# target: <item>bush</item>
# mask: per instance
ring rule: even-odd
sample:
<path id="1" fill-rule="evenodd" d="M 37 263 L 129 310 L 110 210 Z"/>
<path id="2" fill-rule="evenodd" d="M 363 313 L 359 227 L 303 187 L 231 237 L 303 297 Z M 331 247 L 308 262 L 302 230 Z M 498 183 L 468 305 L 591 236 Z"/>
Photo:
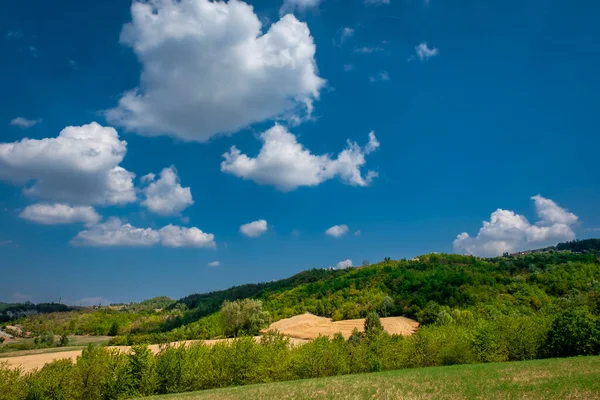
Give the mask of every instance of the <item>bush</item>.
<path id="1" fill-rule="evenodd" d="M 580 355 L 595 355 L 600 354 L 600 321 L 586 309 L 575 309 L 564 313 L 554 320 L 548 334 L 548 339 L 547 344 L 549 356 L 558 357 L 566 357 Z"/>
<path id="2" fill-rule="evenodd" d="M 28 391 L 27 396 L 27 400 L 66 399 L 78 399 L 79 389 L 74 374 L 74 367 L 71 360 L 58 360 L 46 365 L 38 372 L 29 376 L 27 380 Z"/>
<path id="3" fill-rule="evenodd" d="M 68 346 L 69 342 L 69 339 L 67 334 L 65 333 L 63 333 L 60 338 L 58 346 L 63 347 Z"/>
<path id="4" fill-rule="evenodd" d="M 372 337 L 379 336 L 383 331 L 383 327 L 380 320 L 379 316 L 374 312 L 369 312 L 366 317 L 364 323 L 364 331 L 366 336 L 370 338 Z"/>
<path id="5" fill-rule="evenodd" d="M 0 362 L 0 400 L 25 400 L 27 395 L 27 389 L 25 381 L 20 370 L 16 369 L 10 368 L 7 362 Z"/>

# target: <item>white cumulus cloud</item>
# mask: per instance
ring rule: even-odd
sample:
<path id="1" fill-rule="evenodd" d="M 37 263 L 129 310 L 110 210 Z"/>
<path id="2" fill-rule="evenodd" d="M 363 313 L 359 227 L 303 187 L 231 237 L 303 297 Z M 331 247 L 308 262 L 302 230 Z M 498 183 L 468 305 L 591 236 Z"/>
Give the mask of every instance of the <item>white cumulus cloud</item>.
<path id="1" fill-rule="evenodd" d="M 215 248 L 216 244 L 214 240 L 214 235 L 205 233 L 195 227 L 189 228 L 171 225 L 167 225 L 159 230 L 161 244 L 166 247 L 178 248 L 179 247 L 202 247 Z"/>
<path id="2" fill-rule="evenodd" d="M 415 50 L 417 55 L 420 59 L 422 61 L 426 60 L 439 54 L 439 50 L 436 48 L 429 48 L 426 42 L 421 43 L 415 47 Z"/>
<path id="3" fill-rule="evenodd" d="M 539 219 L 535 224 L 531 224 L 525 217 L 508 210 L 499 209 L 492 213 L 489 221 L 484 222 L 476 237 L 472 237 L 466 232 L 459 234 L 453 243 L 455 251 L 479 256 L 488 257 L 498 256 L 506 252 L 515 252 L 533 248 L 550 246 L 562 241 L 573 240 L 576 236 L 571 226 L 577 222 L 578 217 L 562 208 L 553 201 L 537 195 L 532 197 L 536 208 L 536 213 Z"/>
<path id="4" fill-rule="evenodd" d="M 246 236 L 253 238 L 258 237 L 265 233 L 268 229 L 267 221 L 263 220 L 259 220 L 240 226 L 240 232 Z"/>
<path id="5" fill-rule="evenodd" d="M 27 186 L 24 190 L 25 194 L 48 201 L 81 204 L 124 204 L 136 201 L 136 195 L 133 183 L 134 174 L 119 166 L 126 153 L 127 142 L 119 140 L 118 132 L 114 129 L 93 122 L 87 125 L 65 127 L 56 138 L 32 139 L 27 138 L 11 143 L 0 143 L 0 179 Z"/>
<path id="6" fill-rule="evenodd" d="M 329 228 L 324 233 L 332 237 L 338 238 L 342 236 L 343 236 L 349 232 L 349 228 L 347 225 L 344 224 L 340 225 L 335 225 Z"/>
<path id="7" fill-rule="evenodd" d="M 318 7 L 322 0 L 284 0 L 283 4 L 280 9 L 280 15 L 284 15 L 288 13 L 292 13 L 296 11 L 304 12 L 309 9 Z"/>
<path id="8" fill-rule="evenodd" d="M 173 166 L 162 170 L 158 180 L 154 174 L 149 174 L 142 177 L 142 182 L 149 184 L 142 190 L 145 198 L 142 202 L 143 206 L 147 207 L 150 211 L 163 216 L 174 215 L 178 215 L 186 208 L 194 204 L 190 188 L 181 186 L 177 171 Z"/>
<path id="9" fill-rule="evenodd" d="M 188 228 L 177 226 L 169 225 L 157 230 L 150 228 L 137 228 L 128 223 L 124 223 L 118 218 L 112 216 L 107 222 L 93 226 L 89 229 L 81 231 L 77 235 L 71 242 L 73 245 L 104 247 L 112 246 L 135 247 L 148 247 L 160 244 L 165 247 L 179 248 L 180 247 L 215 248 L 216 244 L 214 240 L 214 235 L 202 232 L 200 229 L 194 227 Z"/>
<path id="10" fill-rule="evenodd" d="M 352 260 L 348 259 L 346 260 L 345 260 L 338 262 L 334 268 L 334 269 L 338 270 L 350 268 L 353 266 Z"/>
<path id="11" fill-rule="evenodd" d="M 39 119 L 35 120 L 28 119 L 21 117 L 17 117 L 10 121 L 10 125 L 19 127 L 25 129 L 32 127 L 42 122 Z"/>
<path id="12" fill-rule="evenodd" d="M 40 203 L 28 206 L 21 212 L 19 216 L 24 219 L 41 224 L 51 225 L 60 224 L 83 223 L 87 225 L 92 225 L 100 221 L 101 217 L 91 206 L 77 206 L 73 207 L 66 204 L 57 204 Z"/>
<path id="13" fill-rule="evenodd" d="M 221 170 L 247 180 L 251 180 L 262 185 L 272 185 L 282 191 L 292 191 L 301 186 L 316 186 L 327 180 L 338 176 L 344 183 L 355 186 L 368 186 L 377 175 L 375 171 L 368 171 L 364 177 L 360 169 L 366 162 L 365 156 L 377 149 L 380 145 L 372 131 L 369 135 L 369 143 L 362 149 L 357 143 L 348 141 L 346 148 L 333 159 L 328 154 L 320 155 L 315 155 L 298 142 L 296 136 L 279 124 L 261 134 L 262 147 L 256 159 L 249 157 L 233 146 L 229 152 L 223 155 L 225 159 L 221 165 Z"/>
<path id="14" fill-rule="evenodd" d="M 315 58 L 316 47 L 307 25 L 289 14 L 272 24 L 266 33 L 261 32 L 261 22 L 250 5 L 238 0 L 231 0 L 227 2 L 203 0 L 154 0 L 150 1 L 134 1 L 131 8 L 132 21 L 125 25 L 121 33 L 121 43 L 132 48 L 142 65 L 140 85 L 122 95 L 117 107 L 105 112 L 108 120 L 129 130 L 146 136 L 168 135 L 190 141 L 206 141 L 214 135 L 233 133 L 254 123 L 280 118 L 299 121 L 309 117 L 325 81 L 318 76 Z"/>

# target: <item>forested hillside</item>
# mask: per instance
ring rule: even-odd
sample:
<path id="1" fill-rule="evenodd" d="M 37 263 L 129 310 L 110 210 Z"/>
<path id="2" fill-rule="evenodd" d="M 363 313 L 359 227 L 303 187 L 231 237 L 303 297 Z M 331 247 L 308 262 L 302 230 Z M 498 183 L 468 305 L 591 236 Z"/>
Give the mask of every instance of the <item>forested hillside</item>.
<path id="1" fill-rule="evenodd" d="M 156 298 L 140 303 L 96 310 L 77 311 L 29 316 L 18 321 L 26 329 L 37 335 L 50 328 L 57 334 L 64 333 L 124 335 L 115 339 L 116 345 L 184 339 L 203 339 L 225 336 L 219 311 L 223 302 L 247 298 L 261 300 L 272 321 L 308 312 L 338 320 L 360 318 L 373 311 L 381 315 L 411 317 L 426 325 L 457 312 L 487 318 L 499 315 L 529 316 L 536 315 L 552 315 L 560 310 L 582 307 L 597 315 L 600 311 L 600 239 L 591 239 L 560 244 L 552 248 L 487 259 L 469 256 L 442 254 L 429 254 L 410 260 L 388 260 L 373 265 L 341 270 L 312 269 L 283 280 L 266 283 L 244 285 L 205 294 L 194 294 L 175 302 L 167 298 Z"/>

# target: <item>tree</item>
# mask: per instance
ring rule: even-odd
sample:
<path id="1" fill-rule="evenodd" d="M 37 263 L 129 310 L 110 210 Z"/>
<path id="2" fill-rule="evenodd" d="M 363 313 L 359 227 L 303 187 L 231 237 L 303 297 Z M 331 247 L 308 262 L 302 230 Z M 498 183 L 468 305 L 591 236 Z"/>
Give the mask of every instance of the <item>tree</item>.
<path id="1" fill-rule="evenodd" d="M 269 324 L 270 320 L 270 314 L 262 309 L 263 305 L 260 300 L 244 299 L 245 300 L 225 301 L 221 309 L 221 315 L 224 331 L 229 335 L 238 336 L 242 333 L 253 335 L 257 334 L 261 329 Z"/>
<path id="2" fill-rule="evenodd" d="M 548 348 L 551 356 L 564 357 L 568 357 L 580 355 L 597 355 L 600 351 L 600 321 L 586 309 L 578 309 L 568 311 L 555 319 L 548 333 Z"/>
<path id="3" fill-rule="evenodd" d="M 5 339 L 4 337 L 0 337 L 0 344 L 4 343 Z"/>
<path id="4" fill-rule="evenodd" d="M 364 326 L 364 330 L 365 334 L 368 338 L 372 338 L 378 336 L 383 332 L 383 328 L 379 316 L 374 312 L 369 312 L 365 319 Z"/>
<path id="5" fill-rule="evenodd" d="M 64 347 L 68 345 L 69 343 L 69 341 L 67 333 L 63 333 L 60 338 L 58 346 L 59 345 L 60 347 Z"/>
<path id="6" fill-rule="evenodd" d="M 381 310 L 384 317 L 388 317 L 390 309 L 394 308 L 394 303 L 393 299 L 389 296 L 385 296 L 382 300 Z"/>
<path id="7" fill-rule="evenodd" d="M 108 333 L 108 336 L 113 336 L 113 337 L 118 335 L 120 326 L 119 327 L 119 323 L 115 321 L 111 326 Z"/>
<path id="8" fill-rule="evenodd" d="M 52 331 L 45 331 L 39 336 L 34 339 L 34 344 L 49 347 L 54 346 L 55 342 L 54 343 L 55 339 L 54 334 Z"/>

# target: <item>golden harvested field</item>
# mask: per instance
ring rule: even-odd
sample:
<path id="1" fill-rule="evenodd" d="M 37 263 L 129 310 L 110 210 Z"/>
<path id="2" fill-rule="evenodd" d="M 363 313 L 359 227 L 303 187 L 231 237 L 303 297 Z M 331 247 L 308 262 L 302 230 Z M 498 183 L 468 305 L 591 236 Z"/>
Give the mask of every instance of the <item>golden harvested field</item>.
<path id="1" fill-rule="evenodd" d="M 335 333 L 340 332 L 345 338 L 349 337 L 355 328 L 362 332 L 364 328 L 364 319 L 346 320 L 333 322 L 330 318 L 319 317 L 309 313 L 305 313 L 291 318 L 281 320 L 272 324 L 266 329 L 262 331 L 263 333 L 269 330 L 276 330 L 285 335 L 294 338 L 309 340 L 316 339 L 319 335 L 332 337 Z M 399 334 L 407 336 L 412 335 L 419 328 L 419 323 L 413 320 L 402 317 L 389 317 L 380 319 L 385 330 L 390 334 Z"/>

